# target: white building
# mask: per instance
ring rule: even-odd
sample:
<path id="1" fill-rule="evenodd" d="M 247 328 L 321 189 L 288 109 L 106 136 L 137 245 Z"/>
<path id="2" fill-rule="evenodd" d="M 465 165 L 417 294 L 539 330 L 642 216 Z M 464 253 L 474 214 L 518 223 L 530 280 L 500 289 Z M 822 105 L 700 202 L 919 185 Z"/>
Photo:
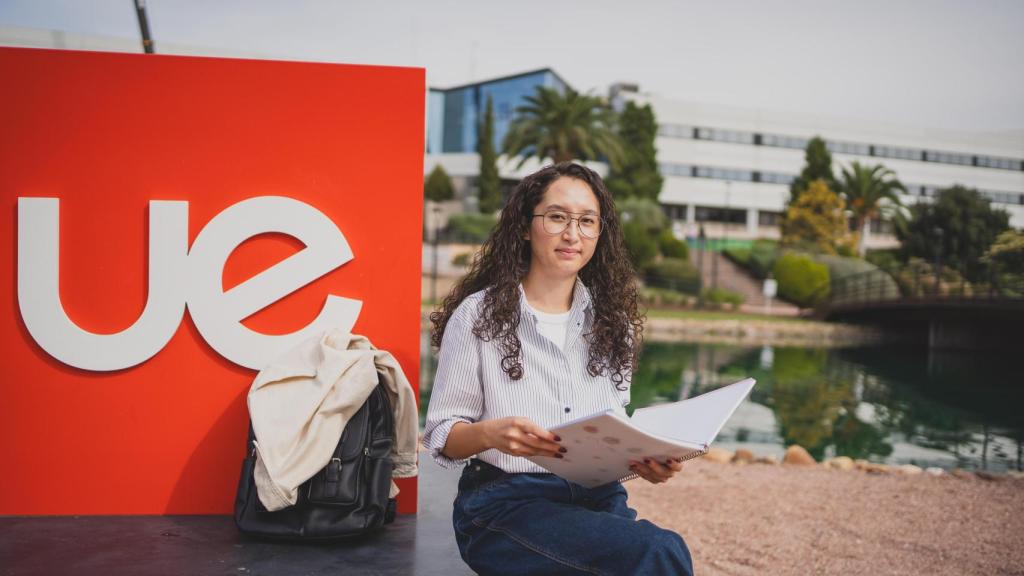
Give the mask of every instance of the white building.
<path id="1" fill-rule="evenodd" d="M 930 200 L 937 190 L 957 184 L 977 189 L 997 207 L 1009 212 L 1012 227 L 1024 228 L 1024 131 L 990 134 L 958 133 L 885 124 L 688 102 L 633 92 L 613 89 L 620 99 L 633 101 L 639 105 L 650 104 L 660 127 L 656 142 L 658 160 L 665 182 L 659 199 L 678 229 L 692 234 L 697 223 L 703 224 L 708 236 L 769 237 L 778 236 L 778 221 L 789 197 L 789 183 L 803 170 L 805 145 L 812 136 L 822 136 L 832 153 L 835 174 L 855 160 L 868 165 L 885 164 L 909 190 L 904 203 Z M 868 244 L 878 247 L 893 243 L 892 235 L 876 234 Z"/>

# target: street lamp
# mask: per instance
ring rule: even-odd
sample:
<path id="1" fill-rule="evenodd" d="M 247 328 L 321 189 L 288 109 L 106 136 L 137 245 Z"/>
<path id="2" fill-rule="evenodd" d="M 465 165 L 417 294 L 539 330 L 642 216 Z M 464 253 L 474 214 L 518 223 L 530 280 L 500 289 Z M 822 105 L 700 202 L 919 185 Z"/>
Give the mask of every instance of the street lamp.
<path id="1" fill-rule="evenodd" d="M 430 298 L 432 305 L 437 302 L 436 293 L 438 258 L 438 240 L 440 225 L 440 214 L 441 210 L 440 206 L 434 205 L 431 211 L 433 215 L 432 220 L 433 220 L 432 253 L 432 261 L 431 284 Z"/>
<path id="2" fill-rule="evenodd" d="M 698 292 L 698 308 L 702 310 L 704 303 L 704 276 L 703 261 L 706 242 L 706 233 L 702 222 L 699 227 L 698 242 L 697 264 L 699 281 Z"/>

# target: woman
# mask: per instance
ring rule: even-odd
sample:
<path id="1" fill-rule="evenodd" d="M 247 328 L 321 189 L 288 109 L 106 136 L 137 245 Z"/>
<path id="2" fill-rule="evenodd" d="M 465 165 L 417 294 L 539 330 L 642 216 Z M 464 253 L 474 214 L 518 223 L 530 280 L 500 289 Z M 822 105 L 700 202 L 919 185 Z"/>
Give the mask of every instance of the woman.
<path id="1" fill-rule="evenodd" d="M 469 272 L 432 316 L 432 344 L 439 347 L 439 361 L 427 417 L 424 443 L 441 466 L 465 465 L 452 515 L 462 559 L 482 574 L 692 574 L 690 553 L 679 535 L 635 518 L 637 513 L 626 506 L 626 490 L 617 482 L 591 489 L 567 482 L 527 460 L 524 456 L 572 456 L 571 450 L 546 428 L 610 408 L 621 410 L 628 401 L 631 372 L 635 366 L 643 328 L 633 277 L 612 200 L 601 178 L 590 169 L 569 162 L 543 168 L 522 181 L 510 197 L 497 226 L 476 257 Z M 632 470 L 651 483 L 663 483 L 681 469 L 681 464 L 642 459 L 632 463 Z"/>

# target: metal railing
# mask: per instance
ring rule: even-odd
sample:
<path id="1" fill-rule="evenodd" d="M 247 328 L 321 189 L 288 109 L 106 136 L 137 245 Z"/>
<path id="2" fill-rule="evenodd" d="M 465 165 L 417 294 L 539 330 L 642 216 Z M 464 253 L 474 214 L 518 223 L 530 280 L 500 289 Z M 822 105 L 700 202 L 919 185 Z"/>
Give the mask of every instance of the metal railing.
<path id="1" fill-rule="evenodd" d="M 952 269 L 928 269 L 919 265 L 886 270 L 880 269 L 852 274 L 832 279 L 828 296 L 820 300 L 817 309 L 822 310 L 838 305 L 861 304 L 905 300 L 926 299 L 930 301 L 943 300 L 1024 300 L 1024 276 L 998 275 L 989 269 L 984 281 L 970 281 Z"/>

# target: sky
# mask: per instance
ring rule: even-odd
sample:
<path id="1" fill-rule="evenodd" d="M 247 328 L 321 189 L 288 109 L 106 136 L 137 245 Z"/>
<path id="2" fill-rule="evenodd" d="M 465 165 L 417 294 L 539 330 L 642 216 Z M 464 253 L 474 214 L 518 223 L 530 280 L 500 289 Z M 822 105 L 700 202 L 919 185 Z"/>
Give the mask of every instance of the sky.
<path id="1" fill-rule="evenodd" d="M 624 81 L 639 84 L 641 90 L 669 98 L 966 131 L 1024 131 L 1024 1 L 1018 0 L 815 0 L 615 1 L 517 0 L 513 2 L 436 0 L 357 1 L 299 0 L 147 0 L 147 11 L 155 47 L 185 45 L 200 53 L 353 63 L 425 67 L 429 85 L 442 88 L 549 66 L 577 89 L 604 95 L 611 84 Z M 0 26 L 39 28 L 138 39 L 139 31 L 132 0 L 0 0 Z"/>

